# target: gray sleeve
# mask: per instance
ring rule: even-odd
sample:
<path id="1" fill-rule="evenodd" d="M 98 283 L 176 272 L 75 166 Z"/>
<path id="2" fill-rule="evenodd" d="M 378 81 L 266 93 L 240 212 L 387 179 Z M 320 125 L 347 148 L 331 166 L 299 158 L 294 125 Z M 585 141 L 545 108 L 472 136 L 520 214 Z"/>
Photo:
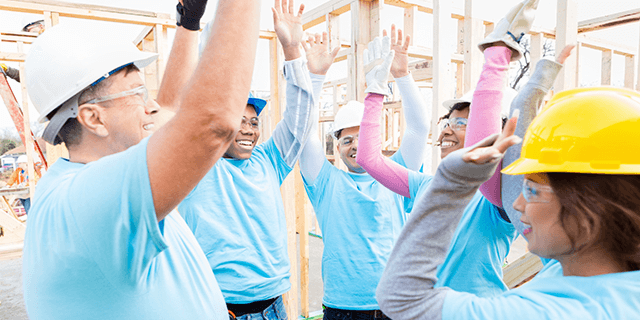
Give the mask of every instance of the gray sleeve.
<path id="1" fill-rule="evenodd" d="M 451 289 L 445 287 L 435 288 L 437 268 L 444 260 L 456 228 L 464 210 L 482 183 L 490 178 L 497 167 L 498 161 L 488 164 L 478 165 L 464 162 L 461 157 L 472 148 L 493 144 L 498 135 L 492 135 L 473 146 L 456 151 L 442 160 L 431 183 L 421 197 L 417 200 L 410 217 L 402 230 L 391 254 L 377 289 L 376 296 L 382 311 L 392 319 L 428 319 L 437 320 L 442 319 L 442 310 L 445 297 Z"/>
<path id="2" fill-rule="evenodd" d="M 523 138 L 527 129 L 537 114 L 537 110 L 543 101 L 543 99 L 552 86 L 563 65 L 554 61 L 546 59 L 541 59 L 536 65 L 535 69 L 529 81 L 524 85 L 512 102 L 510 109 L 512 115 L 514 110 L 519 109 L 520 113 L 515 133 L 515 135 Z M 520 220 L 521 213 L 515 210 L 512 205 L 521 193 L 521 188 L 524 178 L 522 174 L 517 176 L 501 174 L 501 194 L 504 208 L 510 220 L 520 235 L 524 230 L 524 226 Z M 510 148 L 506 151 L 502 167 L 505 168 L 520 157 L 521 145 Z"/>
<path id="3" fill-rule="evenodd" d="M 320 138 L 318 137 L 319 116 L 317 108 L 314 108 L 312 116 L 312 120 L 310 136 L 303 148 L 299 161 L 300 169 L 302 175 L 307 183 L 313 184 L 321 170 L 326 159 Z M 321 90 L 325 79 L 325 75 L 310 74 L 312 84 L 314 100 L 319 100 Z"/>
<path id="4" fill-rule="evenodd" d="M 284 72 L 287 83 L 286 96 L 287 107 L 283 115 L 283 119 L 279 122 L 274 131 L 272 136 L 275 144 L 286 164 L 292 167 L 300 156 L 302 149 L 310 134 L 313 114 L 315 105 L 313 97 L 311 81 L 307 70 L 305 61 L 301 58 L 284 62 Z"/>
<path id="5" fill-rule="evenodd" d="M 6 75 L 10 78 L 18 82 L 20 82 L 20 73 L 18 69 L 7 66 L 7 70 L 5 72 Z"/>
<path id="6" fill-rule="evenodd" d="M 416 171 L 423 165 L 425 151 L 427 147 L 427 139 L 429 132 L 429 111 L 427 105 L 416 84 L 411 74 L 404 77 L 395 79 L 399 89 L 402 99 L 406 128 L 402 138 L 402 142 L 399 148 L 403 157 L 403 159 L 408 169 Z"/>

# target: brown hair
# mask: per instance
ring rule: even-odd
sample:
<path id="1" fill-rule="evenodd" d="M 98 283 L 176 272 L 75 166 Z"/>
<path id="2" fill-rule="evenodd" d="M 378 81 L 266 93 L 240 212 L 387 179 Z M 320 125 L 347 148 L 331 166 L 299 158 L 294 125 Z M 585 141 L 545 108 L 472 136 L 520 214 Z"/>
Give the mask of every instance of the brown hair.
<path id="1" fill-rule="evenodd" d="M 549 182 L 558 198 L 561 205 L 560 221 L 571 242 L 574 251 L 579 252 L 598 244 L 602 246 L 620 262 L 631 270 L 640 270 L 640 175 L 619 175 L 564 173 L 548 173 Z"/>

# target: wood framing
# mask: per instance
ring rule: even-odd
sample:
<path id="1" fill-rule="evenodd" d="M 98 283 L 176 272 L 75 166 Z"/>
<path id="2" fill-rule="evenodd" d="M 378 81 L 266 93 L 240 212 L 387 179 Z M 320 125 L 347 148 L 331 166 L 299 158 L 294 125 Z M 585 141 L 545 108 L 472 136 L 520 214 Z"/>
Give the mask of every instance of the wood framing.
<path id="1" fill-rule="evenodd" d="M 592 19 L 581 21 L 578 26 L 578 33 L 589 32 L 622 25 L 638 21 L 640 20 L 640 8 L 630 10 L 618 13 Z"/>
<path id="2" fill-rule="evenodd" d="M 576 0 L 557 0 L 557 8 L 556 47 L 559 51 L 567 45 L 577 43 L 577 4 Z M 557 91 L 569 89 L 576 87 L 575 73 L 577 69 L 577 59 L 572 55 L 567 58 L 562 69 L 558 75 L 555 83 L 555 87 Z"/>

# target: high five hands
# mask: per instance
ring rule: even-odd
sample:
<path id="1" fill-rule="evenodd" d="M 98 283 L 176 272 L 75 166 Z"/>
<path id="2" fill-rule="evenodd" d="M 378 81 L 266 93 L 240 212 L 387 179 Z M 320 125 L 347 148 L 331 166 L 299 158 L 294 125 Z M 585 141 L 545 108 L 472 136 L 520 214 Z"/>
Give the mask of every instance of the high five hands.
<path id="1" fill-rule="evenodd" d="M 308 61 L 307 65 L 310 72 L 319 75 L 325 75 L 332 64 L 338 53 L 340 46 L 336 46 L 331 52 L 327 33 L 323 31 L 323 35 L 317 34 L 313 36 L 309 36 L 307 42 L 301 42 L 306 53 L 306 57 Z"/>
<path id="2" fill-rule="evenodd" d="M 398 29 L 396 30 L 396 26 L 392 23 L 391 30 L 391 34 L 390 38 L 391 50 L 395 52 L 394 58 L 390 70 L 391 73 L 394 78 L 400 78 L 409 75 L 408 62 L 408 48 L 410 43 L 411 37 L 407 34 L 403 42 L 403 34 L 402 30 Z M 383 36 L 387 36 L 387 31 L 383 29 Z"/>
<path id="3" fill-rule="evenodd" d="M 519 114 L 519 110 L 515 109 L 513 115 L 507 122 L 501 134 L 495 139 L 495 135 L 489 137 L 482 141 L 488 144 L 494 139 L 496 140 L 489 146 L 479 146 L 465 153 L 462 158 L 464 162 L 479 164 L 494 163 L 500 161 L 508 148 L 519 143 L 523 140 L 514 134 Z M 480 145 L 484 144 L 480 142 Z"/>
<path id="4" fill-rule="evenodd" d="M 304 4 L 300 5 L 297 16 L 295 15 L 294 10 L 293 0 L 275 0 L 274 6 L 272 9 L 274 24 L 274 29 L 279 40 L 282 45 L 285 58 L 288 61 L 301 57 L 301 53 L 299 47 L 303 37 L 302 21 L 301 16 L 304 9 Z"/>

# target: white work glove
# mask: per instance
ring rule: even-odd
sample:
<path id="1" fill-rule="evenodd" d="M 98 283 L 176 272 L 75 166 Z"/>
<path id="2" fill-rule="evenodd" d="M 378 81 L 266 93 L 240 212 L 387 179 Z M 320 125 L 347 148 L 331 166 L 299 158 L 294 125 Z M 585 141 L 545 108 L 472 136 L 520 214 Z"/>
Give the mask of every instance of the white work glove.
<path id="1" fill-rule="evenodd" d="M 394 58 L 394 52 L 390 48 L 390 38 L 386 36 L 384 37 L 377 37 L 368 44 L 368 49 L 365 49 L 363 53 L 363 63 L 365 71 L 365 76 L 367 87 L 364 93 L 375 93 L 383 95 L 389 95 L 389 90 L 387 84 L 391 65 Z"/>
<path id="2" fill-rule="evenodd" d="M 512 54 L 511 61 L 517 61 L 522 57 L 523 53 L 522 49 L 519 43 L 521 39 L 531 28 L 537 8 L 539 0 L 525 0 L 511 9 L 496 25 L 493 31 L 482 41 L 478 45 L 482 53 L 488 47 L 499 42 L 503 43 L 512 50 Z"/>

